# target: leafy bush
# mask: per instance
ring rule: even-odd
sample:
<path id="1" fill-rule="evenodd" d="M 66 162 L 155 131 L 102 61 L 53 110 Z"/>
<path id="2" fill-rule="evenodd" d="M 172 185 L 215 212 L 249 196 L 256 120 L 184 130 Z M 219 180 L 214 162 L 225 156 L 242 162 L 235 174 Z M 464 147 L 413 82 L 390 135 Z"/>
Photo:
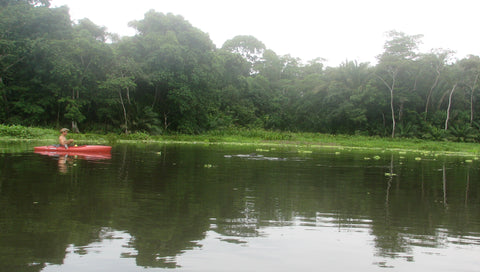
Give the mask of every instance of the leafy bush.
<path id="1" fill-rule="evenodd" d="M 445 134 L 446 136 L 445 130 L 432 125 L 427 125 L 425 129 L 426 132 L 422 135 L 422 138 L 426 140 L 440 141 L 445 139 Z"/>
<path id="2" fill-rule="evenodd" d="M 148 133 L 142 132 L 137 132 L 129 134 L 125 137 L 129 140 L 150 140 L 150 135 Z"/>
<path id="3" fill-rule="evenodd" d="M 468 124 L 461 124 L 463 125 L 452 126 L 448 131 L 448 140 L 452 141 L 461 142 L 475 142 L 475 140 L 478 136 L 478 130 L 475 129 Z"/>
<path id="4" fill-rule="evenodd" d="M 45 136 L 52 136 L 52 131 L 47 129 L 36 128 L 26 127 L 19 125 L 1 125 L 0 123 L 0 137 L 10 137 L 24 139 L 32 139 L 45 138 Z"/>

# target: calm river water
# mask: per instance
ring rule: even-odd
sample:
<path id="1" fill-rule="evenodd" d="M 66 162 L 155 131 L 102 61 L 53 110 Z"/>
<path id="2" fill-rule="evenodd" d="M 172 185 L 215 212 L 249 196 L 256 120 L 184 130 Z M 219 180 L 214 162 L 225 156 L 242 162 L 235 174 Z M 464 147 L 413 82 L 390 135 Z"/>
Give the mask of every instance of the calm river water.
<path id="1" fill-rule="evenodd" d="M 423 271 L 480 271 L 480 162 L 472 158 L 439 156 L 397 152 L 367 152 L 327 149 L 299 149 L 292 147 L 267 147 L 212 145 L 137 144 L 133 145 L 115 145 L 108 158 L 58 157 L 33 153 L 33 145 L 20 152 L 0 152 L 0 271 L 177 271 Z"/>

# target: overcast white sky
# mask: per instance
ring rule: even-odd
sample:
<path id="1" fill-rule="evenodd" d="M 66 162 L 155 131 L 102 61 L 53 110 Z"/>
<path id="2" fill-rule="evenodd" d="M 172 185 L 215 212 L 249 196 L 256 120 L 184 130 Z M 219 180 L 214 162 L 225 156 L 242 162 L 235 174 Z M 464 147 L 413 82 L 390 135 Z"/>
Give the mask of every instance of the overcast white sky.
<path id="1" fill-rule="evenodd" d="M 107 27 L 108 31 L 122 35 L 134 35 L 134 30 L 126 25 L 129 21 L 142 19 L 147 11 L 153 9 L 158 12 L 180 15 L 194 26 L 208 34 L 217 47 L 221 47 L 225 41 L 239 35 L 251 35 L 255 37 L 279 55 L 289 54 L 307 61 L 318 57 L 325 58 L 328 66 L 337 66 L 346 60 L 375 63 L 375 57 L 383 52 L 383 46 L 387 38 L 385 33 L 390 30 L 402 31 L 408 35 L 423 34 L 421 52 L 428 52 L 435 47 L 454 50 L 457 58 L 462 58 L 469 54 L 480 55 L 480 26 L 479 28 L 480 1 L 476 0 L 357 0 L 293 0 L 289 1 L 279 0 L 154 0 L 51 0 L 52 7 L 69 5 L 71 18 L 75 20 L 87 18 L 98 25 Z"/>

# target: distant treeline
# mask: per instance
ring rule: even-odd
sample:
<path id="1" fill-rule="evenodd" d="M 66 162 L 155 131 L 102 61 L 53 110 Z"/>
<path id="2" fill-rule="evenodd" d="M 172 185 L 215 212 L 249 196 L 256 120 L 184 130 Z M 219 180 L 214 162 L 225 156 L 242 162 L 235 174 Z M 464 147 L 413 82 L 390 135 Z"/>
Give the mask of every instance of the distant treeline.
<path id="1" fill-rule="evenodd" d="M 320 58 L 305 63 L 289 55 L 279 56 L 253 36 L 237 36 L 225 42 L 221 48 L 216 48 L 208 35 L 192 25 L 181 16 L 148 11 L 142 20 L 129 22 L 136 31 L 136 36 L 120 37 L 86 19 L 73 23 L 67 7 L 49 8 L 49 0 L 0 0 L 0 123 L 31 126 L 58 127 L 68 126 L 77 131 L 110 132 L 120 133 L 143 132 L 155 134 L 170 133 L 197 133 L 225 128 L 258 128 L 282 131 L 372 135 L 460 141 L 480 141 L 480 107 L 478 103 L 479 93 L 480 57 L 472 55 L 460 60 L 454 58 L 454 53 L 448 50 L 433 50 L 428 53 L 417 52 L 422 36 L 391 31 L 375 65 L 347 61 L 337 67 L 325 67 Z"/>

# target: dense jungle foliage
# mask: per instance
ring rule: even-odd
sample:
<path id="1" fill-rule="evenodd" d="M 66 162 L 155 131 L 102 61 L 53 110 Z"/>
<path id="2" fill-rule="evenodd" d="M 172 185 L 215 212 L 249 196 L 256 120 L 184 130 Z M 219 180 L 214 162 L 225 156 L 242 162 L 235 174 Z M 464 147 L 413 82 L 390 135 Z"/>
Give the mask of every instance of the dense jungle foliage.
<path id="1" fill-rule="evenodd" d="M 253 36 L 235 36 L 217 49 L 207 34 L 196 28 L 181 16 L 148 11 L 142 20 L 129 22 L 136 31 L 134 36 L 120 37 L 93 23 L 88 18 L 73 23 L 67 7 L 49 8 L 49 0 L 0 0 L 0 123 L 7 125 L 58 127 L 68 126 L 77 132 L 82 131 L 123 133 L 140 132 L 152 134 L 179 133 L 193 134 L 228 128 L 248 128 L 298 132 L 312 132 L 418 138 L 431 140 L 480 141 L 478 78 L 480 74 L 480 57 L 472 55 L 460 60 L 454 58 L 454 51 L 438 49 L 425 54 L 417 51 L 422 37 L 391 30 L 375 65 L 347 61 L 337 67 L 325 67 L 320 58 L 304 62 L 289 55 L 279 56 Z"/>

